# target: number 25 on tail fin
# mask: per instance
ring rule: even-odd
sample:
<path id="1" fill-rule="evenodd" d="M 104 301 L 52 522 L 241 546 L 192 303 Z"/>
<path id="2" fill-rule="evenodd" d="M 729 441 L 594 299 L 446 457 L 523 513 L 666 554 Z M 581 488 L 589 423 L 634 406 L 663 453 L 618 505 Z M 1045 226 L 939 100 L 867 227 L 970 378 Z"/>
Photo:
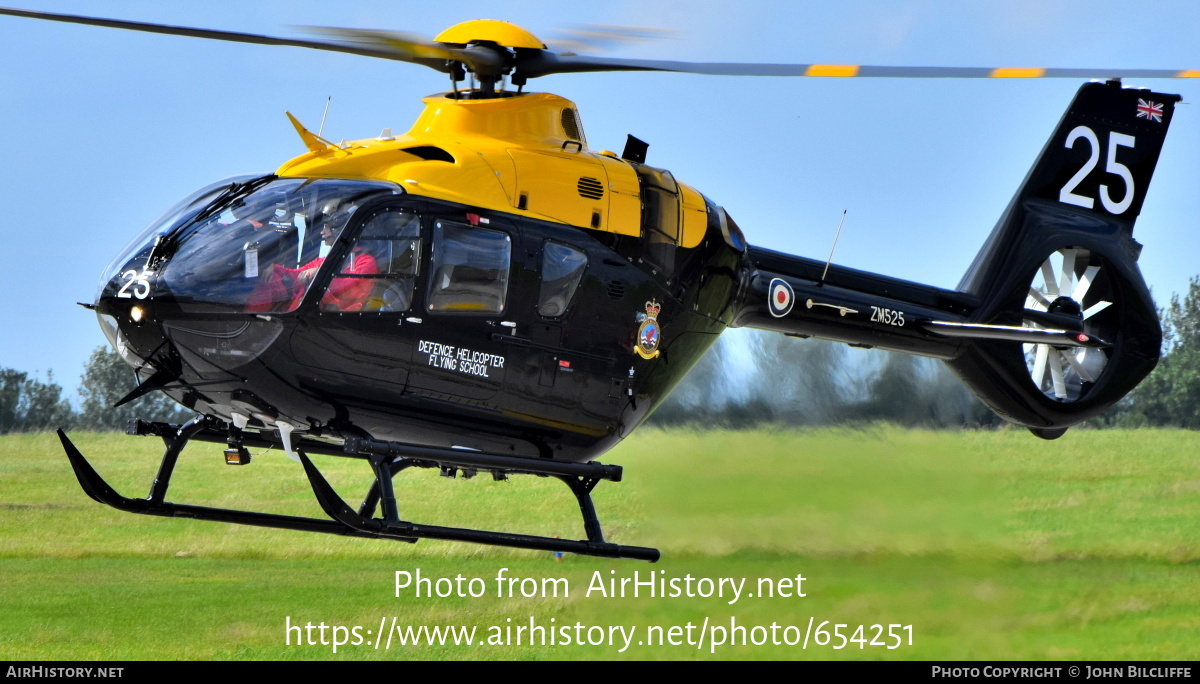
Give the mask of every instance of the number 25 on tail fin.
<path id="1" fill-rule="evenodd" d="M 1136 262 L 1142 246 L 1133 239 L 1133 226 L 1145 199 L 1179 96 L 1123 87 L 1116 82 L 1084 84 L 957 289 L 978 297 L 980 304 L 971 317 L 976 323 L 1043 328 L 1074 320 L 1077 331 L 1109 341 L 1109 348 L 1066 347 L 1046 344 L 981 341 L 948 363 L 994 411 L 1046 438 L 1057 437 L 1065 428 L 1102 412 L 1135 387 L 1154 367 L 1160 355 L 1161 331 L 1154 304 Z"/>

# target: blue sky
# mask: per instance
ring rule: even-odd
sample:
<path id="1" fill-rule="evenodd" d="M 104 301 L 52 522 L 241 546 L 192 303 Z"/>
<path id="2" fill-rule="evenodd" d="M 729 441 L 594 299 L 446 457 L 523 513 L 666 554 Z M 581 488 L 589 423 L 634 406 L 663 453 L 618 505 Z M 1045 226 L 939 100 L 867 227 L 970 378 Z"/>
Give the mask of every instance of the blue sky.
<path id="1" fill-rule="evenodd" d="M 307 50 L 239 45 L 0 17 L 0 186 L 4 203 L 0 231 L 7 249 L 0 285 L 6 296 L 0 310 L 0 366 L 54 374 L 72 392 L 88 353 L 105 341 L 92 315 L 74 302 L 92 301 L 101 270 L 128 241 L 172 203 L 211 181 L 242 173 L 271 171 L 304 149 L 283 114 L 289 110 L 315 130 L 329 95 L 334 99 L 324 134 L 335 139 L 373 137 L 386 127 L 404 132 L 420 110 L 420 97 L 447 88 L 444 76 L 417 66 Z M 755 244 L 818 258 L 827 256 L 842 210 L 850 212 L 833 262 L 943 287 L 954 287 L 1068 104 L 1079 82 L 1018 80 L 958 81 L 730 78 L 668 74 L 579 74 L 539 78 L 529 89 L 554 92 L 577 102 L 591 147 L 620 150 L 629 132 L 651 143 L 648 162 L 668 169 L 727 208 Z M 182 2 L 9 1 L 23 8 L 290 36 L 302 36 L 301 25 L 403 30 L 431 36 L 453 24 L 472 18 L 506 18 L 549 40 L 583 24 L 670 29 L 664 38 L 604 52 L 608 56 L 688 60 L 955 66 L 1027 66 L 1200 69 L 1200 3 L 1020 0 L 803 3 L 647 0 L 585 3 L 487 0 L 452 2 L 271 0 Z M 1130 83 L 1184 96 L 1135 234 L 1146 246 L 1140 264 L 1161 305 L 1200 271 L 1200 191 L 1200 79 Z"/>

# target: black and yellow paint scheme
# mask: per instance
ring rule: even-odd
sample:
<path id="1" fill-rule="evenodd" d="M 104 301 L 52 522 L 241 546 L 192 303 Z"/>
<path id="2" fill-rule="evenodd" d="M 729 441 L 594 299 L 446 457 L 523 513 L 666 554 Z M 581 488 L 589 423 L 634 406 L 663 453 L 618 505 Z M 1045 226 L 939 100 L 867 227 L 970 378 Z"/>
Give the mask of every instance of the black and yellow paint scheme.
<path id="1" fill-rule="evenodd" d="M 65 436 L 61 436 L 81 484 L 96 500 L 135 512 L 412 541 L 426 537 L 654 560 L 658 551 L 604 542 L 589 494 L 599 479 L 620 479 L 620 469 L 593 461 L 641 425 L 726 328 L 744 326 L 940 358 L 1003 417 L 1049 439 L 1117 402 L 1155 366 L 1162 340 L 1154 305 L 1135 263 L 1139 248 L 1132 235 L 1178 96 L 1122 87 L 1118 81 L 1083 85 L 957 290 L 945 290 L 754 247 L 724 209 L 665 170 L 646 165 L 646 145 L 632 137 L 621 154 L 591 150 L 576 105 L 560 96 L 523 90 L 529 79 L 552 73 L 617 70 L 826 77 L 1080 77 L 1078 70 L 978 70 L 869 66 L 692 64 L 555 55 L 526 30 L 498 21 L 467 21 L 426 42 L 383 32 L 328 30 L 330 41 L 301 40 L 0 9 L 3 14 L 207 38 L 331 50 L 421 64 L 451 75 L 455 89 L 424 98 L 424 110 L 407 133 L 334 144 L 291 119 L 307 151 L 266 175 L 219 182 L 187 199 L 113 260 L 93 305 L 106 335 L 143 381 L 129 398 L 160 390 L 200 415 L 183 427 L 141 422 L 130 430 L 164 437 L 169 447 L 149 498 L 129 500 L 110 489 Z M 391 479 L 413 467 L 439 467 L 447 474 L 546 474 L 566 481 L 580 502 L 588 538 L 574 541 L 421 525 L 399 519 Z M 225 442 L 230 464 L 249 463 L 248 446 L 277 445 L 301 462 L 330 521 L 175 505 L 163 499 L 178 452 L 191 439 Z M 307 457 L 315 452 L 369 460 L 376 478 L 362 507 L 350 510 Z M 477 87 L 457 87 L 469 72 Z"/>

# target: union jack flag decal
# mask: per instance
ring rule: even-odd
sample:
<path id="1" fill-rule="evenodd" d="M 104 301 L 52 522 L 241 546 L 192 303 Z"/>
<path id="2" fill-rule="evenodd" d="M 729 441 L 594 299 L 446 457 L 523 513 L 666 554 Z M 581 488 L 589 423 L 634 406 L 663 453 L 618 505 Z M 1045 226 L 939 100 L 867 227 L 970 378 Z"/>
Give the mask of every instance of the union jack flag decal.
<path id="1" fill-rule="evenodd" d="M 1163 120 L 1163 104 L 1145 100 L 1138 98 L 1137 118 L 1144 118 L 1161 123 Z"/>

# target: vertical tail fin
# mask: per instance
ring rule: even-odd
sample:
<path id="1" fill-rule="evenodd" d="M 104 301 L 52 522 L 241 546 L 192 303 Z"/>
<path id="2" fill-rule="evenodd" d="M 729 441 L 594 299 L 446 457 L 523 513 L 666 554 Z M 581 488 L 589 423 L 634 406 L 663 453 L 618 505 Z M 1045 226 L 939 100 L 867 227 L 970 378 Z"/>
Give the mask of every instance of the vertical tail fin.
<path id="1" fill-rule="evenodd" d="M 1047 438 L 1059 435 L 1064 428 L 1093 416 L 1119 400 L 1153 369 L 1160 355 L 1161 333 L 1154 304 L 1136 263 L 1141 247 L 1132 237 L 1179 96 L 1121 87 L 1118 82 L 1084 84 L 957 289 L 978 297 L 981 304 L 970 318 L 977 323 L 1034 327 L 1067 327 L 1104 339 L 1112 345 L 1105 349 L 1061 348 L 1046 344 L 1018 344 L 998 341 L 980 341 L 948 363 L 977 394 L 997 412 Z"/>

